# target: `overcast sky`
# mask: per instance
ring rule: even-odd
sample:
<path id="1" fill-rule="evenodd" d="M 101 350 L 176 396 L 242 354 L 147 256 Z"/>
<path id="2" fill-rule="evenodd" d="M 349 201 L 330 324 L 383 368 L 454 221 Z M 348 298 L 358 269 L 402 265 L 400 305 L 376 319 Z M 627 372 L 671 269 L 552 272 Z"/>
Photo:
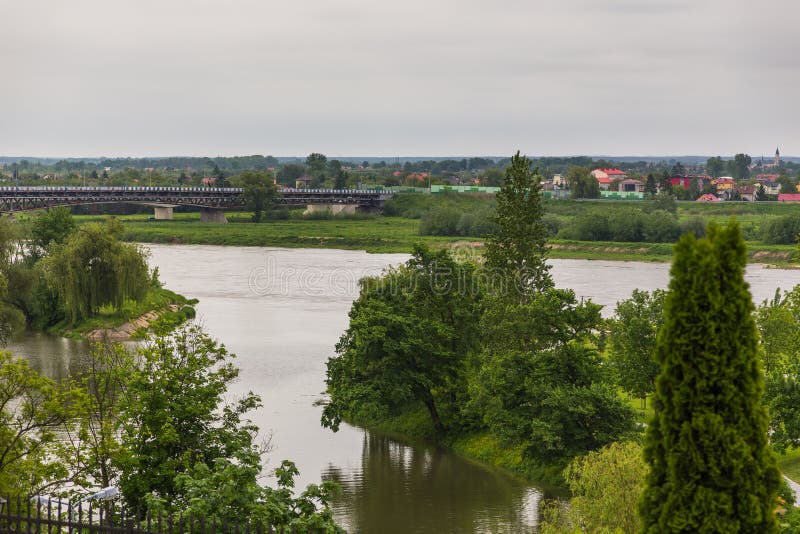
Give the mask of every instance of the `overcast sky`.
<path id="1" fill-rule="evenodd" d="M 800 73 L 799 2 L 795 0 L 490 0 L 293 0 L 0 0 L 0 155 L 58 156 L 233 155 L 249 154 L 304 155 L 315 150 L 333 156 L 398 156 L 507 155 L 518 149 L 530 155 L 599 155 L 772 154 L 778 144 L 785 155 L 800 155 Z"/>

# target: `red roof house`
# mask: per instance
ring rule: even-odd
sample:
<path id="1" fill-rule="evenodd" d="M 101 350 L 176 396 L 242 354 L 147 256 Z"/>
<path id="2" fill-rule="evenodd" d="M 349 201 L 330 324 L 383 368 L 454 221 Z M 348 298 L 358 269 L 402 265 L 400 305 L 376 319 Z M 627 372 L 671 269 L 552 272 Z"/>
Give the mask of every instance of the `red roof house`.
<path id="1" fill-rule="evenodd" d="M 696 198 L 696 202 L 717 202 L 721 201 L 721 199 L 712 194 L 708 193 L 710 194 L 705 194 L 701 195 L 697 200 Z"/>
<path id="2" fill-rule="evenodd" d="M 800 202 L 800 193 L 780 193 L 778 196 L 778 202 Z"/>
<path id="3" fill-rule="evenodd" d="M 684 176 L 676 176 L 674 177 L 668 178 L 672 186 L 680 186 L 688 190 L 691 185 L 691 178 Z"/>

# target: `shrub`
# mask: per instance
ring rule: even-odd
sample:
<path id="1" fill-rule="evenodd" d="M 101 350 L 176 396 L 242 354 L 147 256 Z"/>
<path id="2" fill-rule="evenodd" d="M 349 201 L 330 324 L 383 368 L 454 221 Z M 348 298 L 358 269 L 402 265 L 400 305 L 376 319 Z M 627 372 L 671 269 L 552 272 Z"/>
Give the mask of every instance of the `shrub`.
<path id="1" fill-rule="evenodd" d="M 794 214 L 777 218 L 770 221 L 766 224 L 762 232 L 762 237 L 763 241 L 769 244 L 792 244 L 796 243 L 800 234 L 800 214 Z"/>
<path id="2" fill-rule="evenodd" d="M 691 233 L 698 238 L 705 237 L 706 233 L 706 229 L 705 220 L 701 217 L 695 216 L 690 219 L 684 221 L 680 224 L 681 234 Z"/>
<path id="3" fill-rule="evenodd" d="M 564 225 L 562 218 L 558 217 L 557 215 L 551 214 L 545 214 L 542 218 L 542 222 L 547 229 L 549 237 L 555 237 L 559 232 Z"/>
<path id="4" fill-rule="evenodd" d="M 461 213 L 457 210 L 452 208 L 443 207 L 434 209 L 424 215 L 421 220 L 419 230 L 420 235 L 454 236 L 458 235 L 458 228 L 461 217 Z"/>
<path id="5" fill-rule="evenodd" d="M 640 210 L 632 208 L 624 208 L 611 211 L 609 217 L 609 227 L 610 239 L 613 241 L 628 242 L 640 242 L 643 238 L 643 215 Z"/>
<path id="6" fill-rule="evenodd" d="M 653 243 L 660 242 L 672 242 L 678 239 L 681 233 L 681 229 L 677 219 L 674 215 L 668 212 L 660 210 L 656 210 L 651 213 L 644 216 L 643 221 L 643 235 L 644 241 Z"/>

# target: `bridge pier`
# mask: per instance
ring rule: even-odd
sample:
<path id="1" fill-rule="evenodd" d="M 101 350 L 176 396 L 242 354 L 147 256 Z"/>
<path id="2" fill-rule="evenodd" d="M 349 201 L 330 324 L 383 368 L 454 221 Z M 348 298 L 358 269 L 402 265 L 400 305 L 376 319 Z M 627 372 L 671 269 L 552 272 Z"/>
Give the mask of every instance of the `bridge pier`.
<path id="1" fill-rule="evenodd" d="M 212 223 L 227 223 L 224 210 L 216 208 L 210 208 L 202 207 L 201 210 L 201 222 Z"/>
<path id="2" fill-rule="evenodd" d="M 173 220 L 173 206 L 154 206 L 154 216 L 155 220 Z"/>
<path id="3" fill-rule="evenodd" d="M 358 204 L 347 204 L 338 203 L 334 204 L 308 204 L 304 213 L 304 215 L 323 212 L 329 212 L 333 215 L 346 214 L 355 214 L 359 208 Z"/>

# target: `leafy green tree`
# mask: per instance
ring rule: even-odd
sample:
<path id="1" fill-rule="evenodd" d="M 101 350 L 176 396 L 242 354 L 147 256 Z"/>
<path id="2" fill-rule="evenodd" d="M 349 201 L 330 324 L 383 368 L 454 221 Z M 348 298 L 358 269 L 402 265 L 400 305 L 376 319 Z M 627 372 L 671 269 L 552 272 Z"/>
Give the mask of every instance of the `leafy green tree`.
<path id="1" fill-rule="evenodd" d="M 307 156 L 305 163 L 311 173 L 316 177 L 319 177 L 325 174 L 328 162 L 327 158 L 324 154 L 318 153 L 312 153 Z"/>
<path id="2" fill-rule="evenodd" d="M 750 166 L 752 159 L 749 155 L 740 153 L 734 156 L 734 159 L 727 162 L 730 172 L 734 179 L 739 180 L 747 180 L 750 176 Z"/>
<path id="3" fill-rule="evenodd" d="M 119 242 L 118 236 L 121 231 L 121 225 L 110 218 L 105 224 L 93 223 L 82 226 L 68 237 L 62 246 L 56 247 L 45 260 L 46 275 L 52 286 L 57 290 L 69 317 L 74 322 L 95 315 L 102 306 L 109 304 L 120 310 L 126 300 L 138 300 L 143 298 L 150 286 L 150 278 L 144 252 L 136 245 Z"/>
<path id="4" fill-rule="evenodd" d="M 522 305 L 512 300 L 490 299 L 481 321 L 482 337 L 484 348 L 476 374 L 471 383 L 471 409 L 480 414 L 487 427 L 508 444 L 523 446 L 526 457 L 542 462 L 560 462 L 620 439 L 633 428 L 633 412 L 618 398 L 615 386 L 597 348 L 597 332 L 600 326 L 600 306 L 589 302 L 578 302 L 573 291 L 548 288 L 531 295 Z"/>
<path id="5" fill-rule="evenodd" d="M 183 326 L 170 335 L 153 339 L 138 349 L 139 368 L 131 373 L 121 407 L 121 440 L 124 450 L 116 462 L 121 472 L 120 487 L 127 504 L 139 514 L 145 511 L 147 496 L 151 494 L 163 499 L 169 504 L 181 497 L 175 477 L 199 463 L 210 466 L 222 458 L 231 458 L 237 453 L 251 448 L 256 429 L 249 421 L 243 419 L 247 412 L 260 406 L 260 399 L 250 392 L 233 404 L 226 404 L 224 399 L 228 386 L 238 375 L 238 371 L 229 360 L 231 356 L 224 347 L 212 339 L 197 326 Z"/>
<path id="6" fill-rule="evenodd" d="M 271 177 L 268 173 L 255 171 L 246 171 L 233 179 L 237 186 L 244 188 L 244 195 L 247 209 L 253 212 L 252 219 L 256 223 L 261 222 L 275 195 L 275 189 L 273 185 Z"/>
<path id="7" fill-rule="evenodd" d="M 32 249 L 42 256 L 53 244 L 57 245 L 61 244 L 76 230 L 77 226 L 68 207 L 56 207 L 42 212 L 33 219 L 30 230 L 31 236 L 30 242 Z"/>
<path id="8" fill-rule="evenodd" d="M 567 180 L 570 186 L 571 194 L 572 198 L 578 199 L 600 198 L 599 182 L 591 174 L 590 170 L 586 167 L 574 166 L 569 166 L 567 173 Z"/>
<path id="9" fill-rule="evenodd" d="M 609 360 L 617 373 L 619 383 L 624 390 L 642 400 L 642 407 L 646 409 L 646 397 L 654 391 L 656 377 L 661 369 L 655 360 L 656 337 L 663 322 L 664 299 L 666 294 L 663 290 L 656 290 L 651 293 L 635 289 L 630 298 L 617 303 L 614 317 L 609 321 L 608 340 L 608 348 Z"/>
<path id="10" fill-rule="evenodd" d="M 349 179 L 349 175 L 345 170 L 339 169 L 335 175 L 334 185 L 334 189 L 340 190 L 347 188 L 347 180 Z"/>
<path id="11" fill-rule="evenodd" d="M 800 286 L 796 286 L 791 292 L 782 295 L 780 289 L 776 290 L 775 296 L 770 300 L 764 300 L 756 310 L 755 318 L 761 341 L 762 366 L 768 378 L 771 374 L 784 374 L 789 363 L 800 351 Z"/>
<path id="12" fill-rule="evenodd" d="M 648 173 L 646 178 L 644 192 L 648 195 L 655 195 L 657 192 L 657 179 L 653 173 Z"/>
<path id="13" fill-rule="evenodd" d="M 484 172 L 482 180 L 482 185 L 489 187 L 497 187 L 502 185 L 505 174 L 502 170 L 495 168 L 489 168 Z"/>
<path id="14" fill-rule="evenodd" d="M 30 368 L 26 361 L 15 358 L 7 352 L 0 352 L 0 494 L 30 496 L 55 483 L 67 481 L 71 475 L 54 457 L 53 453 L 59 440 L 59 432 L 72 417 L 71 410 L 71 392 Z"/>
<path id="15" fill-rule="evenodd" d="M 559 514 L 555 521 L 546 517 L 537 532 L 541 534 L 561 534 L 565 532 L 614 533 L 635 533 L 642 527 L 637 512 L 637 502 L 644 488 L 644 482 L 647 472 L 647 465 L 644 461 L 641 446 L 633 442 L 616 442 L 572 461 L 565 471 L 565 477 L 572 495 L 567 509 Z"/>
<path id="16" fill-rule="evenodd" d="M 288 163 L 280 167 L 277 173 L 277 179 L 280 184 L 285 186 L 294 187 L 297 179 L 301 177 L 305 174 L 306 170 L 305 165 Z"/>
<path id="17" fill-rule="evenodd" d="M 671 175 L 681 177 L 686 175 L 686 169 L 682 163 L 681 162 L 677 162 L 672 166 L 671 171 Z"/>
<path id="18" fill-rule="evenodd" d="M 778 290 L 772 300 L 763 302 L 756 310 L 755 319 L 760 335 L 762 364 L 766 374 L 765 401 L 769 409 L 770 419 L 771 443 L 774 449 L 783 454 L 788 448 L 800 444 L 800 360 L 798 356 L 800 352 L 800 285 L 783 294 Z"/>
<path id="19" fill-rule="evenodd" d="M 651 211 L 664 211 L 674 215 L 677 214 L 677 204 L 675 198 L 675 196 L 672 191 L 664 191 L 655 195 L 652 203 L 649 207 Z"/>
<path id="20" fill-rule="evenodd" d="M 337 356 L 327 360 L 327 383 L 331 398 L 323 413 L 322 424 L 337 431 L 341 419 L 354 416 L 370 418 L 421 406 L 427 411 L 434 429 L 439 435 L 458 422 L 458 399 L 464 395 L 463 371 L 467 355 L 477 347 L 477 332 L 474 328 L 477 318 L 480 296 L 474 292 L 473 267 L 468 264 L 457 264 L 447 251 L 432 252 L 422 245 L 416 245 L 410 261 L 379 279 L 366 279 L 362 284 L 361 294 L 350 310 L 350 326 L 337 345 Z"/>
<path id="21" fill-rule="evenodd" d="M 769 200 L 769 196 L 767 195 L 764 187 L 763 184 L 758 184 L 756 188 L 755 200 L 758 201 L 765 201 Z"/>
<path id="22" fill-rule="evenodd" d="M 725 163 L 720 156 L 716 156 L 708 159 L 706 163 L 706 172 L 713 178 L 717 178 L 722 175 L 722 173 L 725 167 Z"/>
<path id="23" fill-rule="evenodd" d="M 710 224 L 707 238 L 697 239 L 692 235 L 684 235 L 676 246 L 669 290 L 665 303 L 664 325 L 658 336 L 656 356 L 662 370 L 657 380 L 654 401 L 655 415 L 647 429 L 645 456 L 650 468 L 640 508 L 644 532 L 776 532 L 775 506 L 780 474 L 768 445 L 766 412 L 762 404 L 763 381 L 757 355 L 757 329 L 752 315 L 753 305 L 744 276 L 746 250 L 738 224 L 732 222 L 725 229 Z"/>
<path id="24" fill-rule="evenodd" d="M 484 255 L 486 268 L 491 276 L 500 276 L 507 289 L 517 291 L 522 299 L 529 292 L 552 286 L 552 280 L 549 274 L 549 268 L 545 262 L 547 250 L 546 242 L 547 229 L 542 220 L 544 210 L 540 193 L 541 178 L 537 172 L 530 169 L 531 161 L 518 152 L 511 158 L 511 163 L 507 169 L 503 186 L 496 196 L 496 215 L 493 220 L 496 225 L 495 230 L 487 236 Z"/>
<path id="25" fill-rule="evenodd" d="M 128 381 L 136 368 L 134 357 L 121 343 L 104 342 L 93 344 L 85 364 L 73 378 L 73 389 L 76 393 L 74 406 L 75 423 L 66 428 L 64 435 L 68 437 L 68 445 L 62 453 L 72 472 L 82 475 L 74 482 L 85 487 L 108 487 L 117 483 L 120 475 L 116 462 L 124 452 L 119 437 L 122 414 L 122 402 L 126 393 Z"/>

